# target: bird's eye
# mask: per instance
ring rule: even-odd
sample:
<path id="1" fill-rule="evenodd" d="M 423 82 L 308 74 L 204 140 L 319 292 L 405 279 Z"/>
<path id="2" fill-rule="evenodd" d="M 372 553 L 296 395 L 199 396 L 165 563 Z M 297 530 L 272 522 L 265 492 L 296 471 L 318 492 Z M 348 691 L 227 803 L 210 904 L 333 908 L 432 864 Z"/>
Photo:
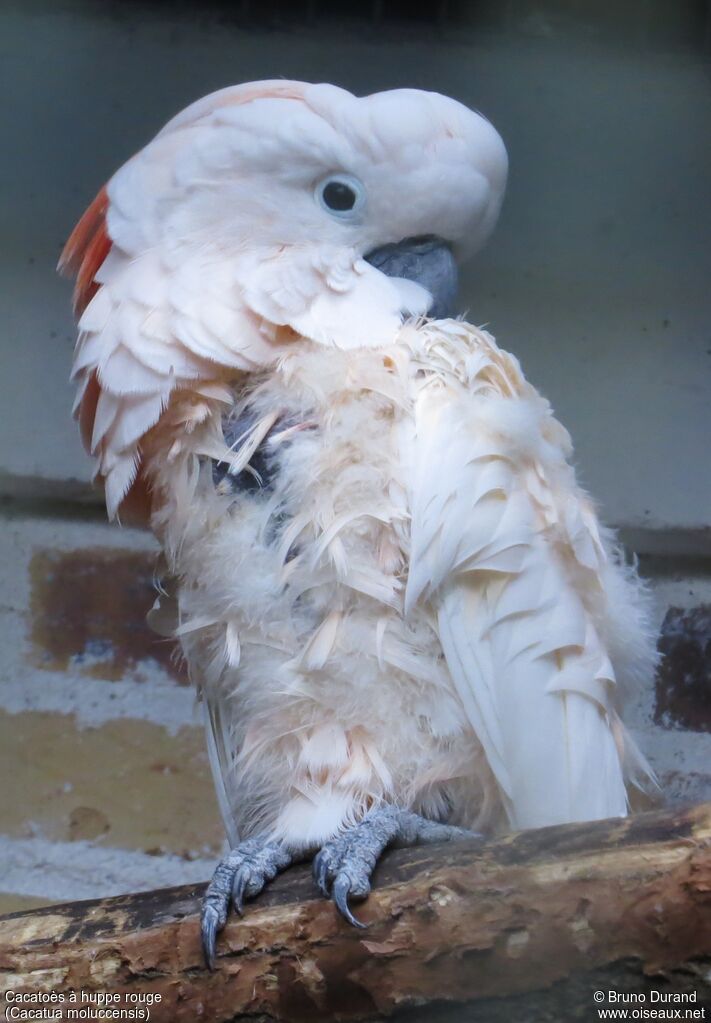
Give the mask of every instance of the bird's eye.
<path id="1" fill-rule="evenodd" d="M 337 180 L 328 182 L 323 189 L 322 193 L 324 204 L 330 209 L 334 211 L 341 212 L 352 210 L 355 205 L 357 200 L 357 196 L 354 190 L 347 183 Z"/>
<path id="2" fill-rule="evenodd" d="M 365 201 L 365 191 L 361 183 L 354 176 L 342 174 L 331 176 L 324 180 L 317 186 L 316 195 L 319 202 L 328 213 L 340 219 L 353 219 L 361 210 Z"/>

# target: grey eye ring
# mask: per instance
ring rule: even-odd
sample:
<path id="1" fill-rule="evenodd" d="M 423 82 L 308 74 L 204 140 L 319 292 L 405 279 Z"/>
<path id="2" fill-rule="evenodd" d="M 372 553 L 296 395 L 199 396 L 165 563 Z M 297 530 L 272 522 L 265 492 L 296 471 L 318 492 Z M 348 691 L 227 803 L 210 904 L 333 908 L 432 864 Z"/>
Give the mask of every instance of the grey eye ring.
<path id="1" fill-rule="evenodd" d="M 352 175 L 344 173 L 334 173 L 322 180 L 316 187 L 316 199 L 324 210 L 331 216 L 341 220 L 354 220 L 360 215 L 365 204 L 365 190 L 361 182 Z"/>

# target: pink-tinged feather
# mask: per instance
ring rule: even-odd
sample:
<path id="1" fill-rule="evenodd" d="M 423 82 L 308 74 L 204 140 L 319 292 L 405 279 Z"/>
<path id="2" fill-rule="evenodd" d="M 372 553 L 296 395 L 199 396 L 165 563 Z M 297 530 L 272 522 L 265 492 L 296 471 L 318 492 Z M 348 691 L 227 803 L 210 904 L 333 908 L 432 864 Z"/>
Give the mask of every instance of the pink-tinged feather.
<path id="1" fill-rule="evenodd" d="M 81 315 L 98 288 L 95 282 L 95 275 L 107 256 L 111 247 L 106 225 L 106 214 L 108 207 L 108 195 L 104 185 L 80 219 L 67 241 L 60 257 L 58 268 L 60 272 L 76 275 L 74 295 L 74 311 L 77 316 Z"/>

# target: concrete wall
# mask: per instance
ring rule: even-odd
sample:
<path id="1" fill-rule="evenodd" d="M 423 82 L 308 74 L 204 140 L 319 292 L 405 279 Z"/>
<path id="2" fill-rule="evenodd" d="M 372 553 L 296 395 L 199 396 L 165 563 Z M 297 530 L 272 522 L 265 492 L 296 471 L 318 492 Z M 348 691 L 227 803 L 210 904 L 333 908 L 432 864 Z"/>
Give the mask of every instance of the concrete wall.
<path id="1" fill-rule="evenodd" d="M 652 2 L 625 5 L 581 3 L 450 4 L 460 21 L 335 20 L 279 28 L 237 24 L 220 8 L 79 2 L 34 2 L 0 9 L 2 123 L 0 277 L 0 400 L 4 412 L 0 444 L 0 493 L 6 496 L 0 528 L 0 650 L 0 768 L 4 778 L 0 815 L 0 910 L 35 901 L 93 896 L 206 877 L 222 839 L 192 694 L 178 670 L 140 625 L 150 598 L 151 541 L 145 535 L 102 525 L 87 487 L 88 465 L 69 417 L 71 390 L 66 381 L 73 342 L 68 286 L 52 270 L 71 226 L 102 182 L 174 112 L 198 96 L 235 81 L 279 76 L 333 81 L 359 93 L 408 84 L 449 93 L 490 115 L 508 143 L 512 169 L 508 201 L 496 237 L 465 275 L 464 306 L 522 360 L 529 377 L 552 401 L 575 439 L 581 476 L 636 549 L 657 552 L 644 562 L 654 580 L 659 624 L 671 605 L 692 610 L 709 598 L 708 537 L 711 479 L 708 469 L 711 296 L 708 247 L 711 230 L 711 81 L 701 42 L 699 4 Z M 658 769 L 670 799 L 711 795 L 711 722 L 667 699 L 660 713 L 660 683 L 652 681 L 630 713 L 636 734 Z M 706 662 L 686 675 L 692 707 L 703 699 Z"/>
<path id="2" fill-rule="evenodd" d="M 615 44 L 612 15 L 560 23 L 557 4 L 510 4 L 520 18 L 482 30 L 466 25 L 458 33 L 396 25 L 266 32 L 190 16 L 185 8 L 38 3 L 2 9 L 4 95 L 2 139 L 12 140 L 0 167 L 3 220 L 0 283 L 1 349 L 4 366 L 0 394 L 7 421 L 0 440 L 0 470 L 19 475 L 87 479 L 88 466 L 67 414 L 71 391 L 65 382 L 73 337 L 66 287 L 52 273 L 63 240 L 99 185 L 177 110 L 197 96 L 236 81 L 279 76 L 334 81 L 359 93 L 406 84 L 450 93 L 490 115 L 508 143 L 512 165 L 509 195 L 498 233 L 467 274 L 463 299 L 473 321 L 489 324 L 502 343 L 520 356 L 531 379 L 550 397 L 575 438 L 582 475 L 614 523 L 656 528 L 705 526 L 711 505 L 711 475 L 704 471 L 711 361 L 708 239 L 711 235 L 711 81 L 702 51 L 679 41 L 679 34 Z M 696 9 L 694 4 L 646 4 L 652 27 L 669 7 Z"/>

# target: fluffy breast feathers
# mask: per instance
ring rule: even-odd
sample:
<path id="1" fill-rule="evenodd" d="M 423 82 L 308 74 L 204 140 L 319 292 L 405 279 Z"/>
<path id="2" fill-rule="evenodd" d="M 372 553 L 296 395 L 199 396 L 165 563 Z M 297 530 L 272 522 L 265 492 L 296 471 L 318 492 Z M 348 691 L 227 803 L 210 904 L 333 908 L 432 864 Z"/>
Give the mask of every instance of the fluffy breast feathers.
<path id="1" fill-rule="evenodd" d="M 168 459 L 157 453 L 152 471 L 162 507 L 155 520 L 180 581 L 179 635 L 199 666 L 208 704 L 222 721 L 212 734 L 231 828 L 251 829 L 244 806 L 259 806 L 277 832 L 291 839 L 316 807 L 312 834 L 340 826 L 380 799 L 397 799 L 432 812 L 445 791 L 460 820 L 473 824 L 499 809 L 511 826 L 524 827 L 627 813 L 627 784 L 648 785 L 649 770 L 620 722 L 618 709 L 626 691 L 654 666 L 654 647 L 646 628 L 644 594 L 574 480 L 568 435 L 521 373 L 518 363 L 487 334 L 457 320 L 404 327 L 395 346 L 339 352 L 301 341 L 270 371 L 234 399 L 252 410 L 249 442 L 232 451 L 223 446 L 223 403 L 205 398 L 201 421 L 186 433 L 179 413 Z M 238 474 L 264 439 L 282 454 L 276 484 L 259 502 L 220 494 L 205 460 L 224 459 Z M 296 805 L 286 792 L 263 795 L 275 776 L 300 793 Z M 344 750 L 343 764 L 326 769 L 323 748 Z M 224 721 L 231 699 L 244 721 Z M 350 771 L 354 743 L 362 769 Z M 266 809 L 289 806 L 288 819 Z"/>

